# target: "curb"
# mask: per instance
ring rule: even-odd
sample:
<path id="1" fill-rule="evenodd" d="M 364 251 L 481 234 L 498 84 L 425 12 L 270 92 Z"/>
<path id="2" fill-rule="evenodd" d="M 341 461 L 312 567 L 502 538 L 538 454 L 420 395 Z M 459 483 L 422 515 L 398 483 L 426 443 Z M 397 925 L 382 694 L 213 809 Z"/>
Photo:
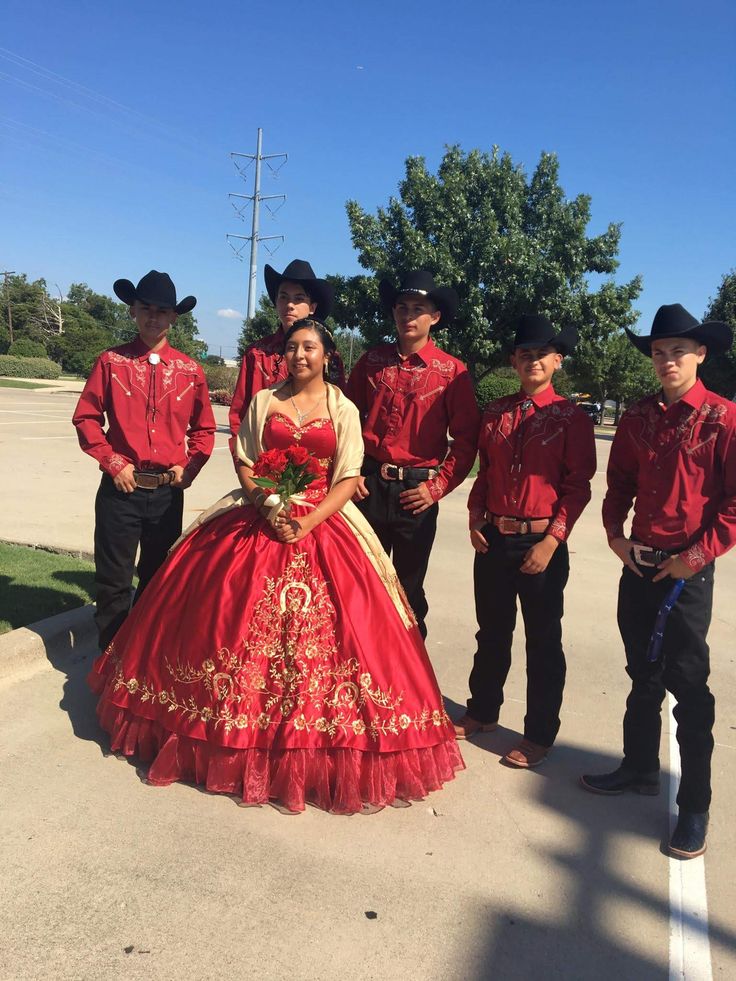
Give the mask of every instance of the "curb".
<path id="1" fill-rule="evenodd" d="M 95 607 L 90 604 L 45 619 L 0 635 L 0 682 L 26 669 L 46 662 L 58 667 L 74 654 L 80 655 L 91 644 L 96 651 L 97 630 L 93 618 Z"/>
<path id="2" fill-rule="evenodd" d="M 70 546 L 53 546 L 40 543 L 33 541 L 24 541 L 0 537 L 0 544 L 22 547 L 44 552 L 75 558 L 93 563 L 94 561 L 94 552 L 80 549 Z"/>

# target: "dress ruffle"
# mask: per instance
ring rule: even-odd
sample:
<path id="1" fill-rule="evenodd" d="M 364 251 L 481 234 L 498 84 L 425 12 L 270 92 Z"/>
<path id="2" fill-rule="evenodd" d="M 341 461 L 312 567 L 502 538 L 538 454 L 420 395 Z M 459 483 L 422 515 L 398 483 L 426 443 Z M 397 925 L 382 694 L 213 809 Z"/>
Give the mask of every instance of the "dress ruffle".
<path id="1" fill-rule="evenodd" d="M 327 752 L 317 749 L 230 749 L 168 731 L 157 721 L 139 717 L 102 698 L 98 711 L 100 725 L 110 734 L 111 750 L 150 764 L 147 781 L 154 786 L 166 786 L 177 781 L 204 786 L 208 791 L 236 795 L 246 804 L 256 805 L 275 801 L 291 811 L 300 812 L 308 802 L 334 814 L 351 814 L 361 811 L 365 806 L 382 807 L 401 801 L 419 800 L 443 786 L 464 764 L 456 741 L 448 740 L 433 746 L 392 752 L 374 752 L 351 749 L 333 749 Z"/>

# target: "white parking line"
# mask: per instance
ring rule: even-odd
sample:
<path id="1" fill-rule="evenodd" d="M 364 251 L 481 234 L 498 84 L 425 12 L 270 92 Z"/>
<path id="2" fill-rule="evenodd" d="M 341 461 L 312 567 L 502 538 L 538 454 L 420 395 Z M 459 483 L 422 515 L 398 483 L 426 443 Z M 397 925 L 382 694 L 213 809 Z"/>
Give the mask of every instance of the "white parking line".
<path id="1" fill-rule="evenodd" d="M 54 412 L 28 412 L 24 410 L 20 410 L 0 409 L 0 414 L 9 414 L 23 416 L 37 416 L 43 418 L 63 418 L 58 411 Z"/>
<path id="2" fill-rule="evenodd" d="M 712 981 L 712 970 L 708 929 L 708 910 L 705 874 L 704 856 L 688 860 L 669 859 L 670 926 L 669 959 L 670 966 L 669 975 L 670 981 Z M 672 713 L 675 703 L 673 696 L 668 694 L 670 717 L 670 823 L 673 832 L 677 817 L 676 795 L 680 777 L 680 759 L 679 748 L 676 738 L 676 722 Z"/>
<path id="3" fill-rule="evenodd" d="M 77 439 L 76 433 L 71 435 L 51 436 L 22 436 L 18 438 L 21 440 L 40 440 Z"/>
<path id="4" fill-rule="evenodd" d="M 17 426 L 15 427 L 26 425 L 44 425 L 56 423 L 71 425 L 71 421 L 66 417 L 60 417 L 56 419 L 50 418 L 42 420 L 26 420 L 25 422 L 11 421 L 6 421 L 0 422 L 0 426 Z"/>

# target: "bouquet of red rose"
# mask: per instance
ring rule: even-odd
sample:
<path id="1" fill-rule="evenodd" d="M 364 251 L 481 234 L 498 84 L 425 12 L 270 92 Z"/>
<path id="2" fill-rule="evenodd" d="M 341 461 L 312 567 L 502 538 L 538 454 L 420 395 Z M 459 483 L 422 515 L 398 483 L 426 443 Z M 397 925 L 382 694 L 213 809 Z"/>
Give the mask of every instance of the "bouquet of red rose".
<path id="1" fill-rule="evenodd" d="M 297 502 L 310 483 L 321 476 L 320 464 L 303 446 L 293 446 L 283 450 L 275 450 L 264 451 L 254 464 L 252 481 L 271 492 L 262 503 L 271 509 L 270 518 L 279 513 L 291 500 Z"/>

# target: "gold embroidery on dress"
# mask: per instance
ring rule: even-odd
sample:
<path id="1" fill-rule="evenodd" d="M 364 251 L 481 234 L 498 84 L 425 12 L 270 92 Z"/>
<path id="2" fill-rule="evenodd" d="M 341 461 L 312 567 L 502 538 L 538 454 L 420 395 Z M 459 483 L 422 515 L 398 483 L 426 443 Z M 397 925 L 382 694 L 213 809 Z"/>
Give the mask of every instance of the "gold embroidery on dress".
<path id="1" fill-rule="evenodd" d="M 230 732 L 233 728 L 257 730 L 288 723 L 300 731 L 317 730 L 333 738 L 339 734 L 365 735 L 377 741 L 380 735 L 397 735 L 410 728 L 420 731 L 451 724 L 443 706 L 435 708 L 423 707 L 411 714 L 401 710 L 405 693 L 381 688 L 354 658 L 341 659 L 335 631 L 336 613 L 326 582 L 313 574 L 306 552 L 296 552 L 279 578 L 266 577 L 263 594 L 254 608 L 247 634 L 235 652 L 224 646 L 197 666 L 164 659 L 165 668 L 176 686 L 192 686 L 194 693 L 186 698 L 173 688 L 157 691 L 150 681 L 124 677 L 121 660 L 110 646 L 109 651 L 115 665 L 113 689 L 123 688 L 143 702 L 156 700 L 171 712 L 182 712 L 190 722 L 199 720 Z"/>

